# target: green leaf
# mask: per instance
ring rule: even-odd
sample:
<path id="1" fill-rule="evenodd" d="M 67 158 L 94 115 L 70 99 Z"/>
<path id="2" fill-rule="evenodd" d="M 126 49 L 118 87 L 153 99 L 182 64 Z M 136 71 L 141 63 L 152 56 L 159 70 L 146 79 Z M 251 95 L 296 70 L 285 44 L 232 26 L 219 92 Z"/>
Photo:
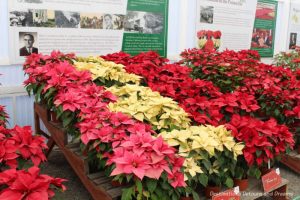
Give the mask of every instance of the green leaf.
<path id="1" fill-rule="evenodd" d="M 141 182 L 142 181 L 138 180 L 136 182 L 137 189 L 140 195 L 141 194 L 142 194 L 143 187 Z"/>
<path id="2" fill-rule="evenodd" d="M 132 197 L 134 193 L 134 187 L 129 187 L 131 188 L 123 189 L 122 191 L 122 195 L 121 200 L 132 200 L 133 198 Z"/>
<path id="3" fill-rule="evenodd" d="M 234 184 L 233 180 L 231 178 L 227 178 L 225 182 L 225 184 L 228 188 L 232 188 Z"/>
<path id="4" fill-rule="evenodd" d="M 157 186 L 157 181 L 153 179 L 148 179 L 150 180 L 147 180 L 146 184 L 149 191 L 152 193 L 154 192 Z"/>
<path id="5" fill-rule="evenodd" d="M 208 176 L 203 173 L 204 174 L 200 174 L 199 176 L 199 180 L 200 184 L 202 184 L 205 188 L 207 186 L 208 182 Z"/>
<path id="6" fill-rule="evenodd" d="M 72 123 L 73 117 L 69 117 L 67 118 L 63 118 L 63 127 L 68 127 L 66 126 L 70 125 L 71 121 Z"/>
<path id="7" fill-rule="evenodd" d="M 194 191 L 192 191 L 193 200 L 200 200 L 200 198 L 198 194 Z"/>

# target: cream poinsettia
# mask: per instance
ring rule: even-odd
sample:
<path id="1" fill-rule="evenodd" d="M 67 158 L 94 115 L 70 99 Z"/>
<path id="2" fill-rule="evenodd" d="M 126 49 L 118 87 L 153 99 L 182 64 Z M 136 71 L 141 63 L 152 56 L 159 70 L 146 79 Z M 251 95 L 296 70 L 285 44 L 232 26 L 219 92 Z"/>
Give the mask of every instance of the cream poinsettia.
<path id="1" fill-rule="evenodd" d="M 78 57 L 74 62 L 74 66 L 79 70 L 87 70 L 91 72 L 94 80 L 99 78 L 103 78 L 107 80 L 112 80 L 117 81 L 121 83 L 130 83 L 139 84 L 141 79 L 141 77 L 134 74 L 130 74 L 126 72 L 123 65 L 114 63 L 115 62 L 106 61 L 100 57 L 95 57 L 91 56 L 91 57 L 84 58 L 82 57 Z"/>
<path id="2" fill-rule="evenodd" d="M 109 103 L 109 110 L 116 112 L 121 112 L 132 116 L 136 119 L 140 121 L 146 121 L 158 130 L 165 129 L 170 130 L 175 127 L 180 128 L 185 128 L 189 127 L 191 121 L 188 116 L 188 115 L 176 102 L 169 98 L 163 97 L 157 92 L 153 92 L 150 88 L 136 85 L 131 85 L 127 84 L 127 85 L 120 87 L 114 86 L 106 89 L 111 92 L 118 97 L 118 101 L 114 103 Z"/>
<path id="3" fill-rule="evenodd" d="M 223 126 L 213 127 L 215 126 L 206 125 L 208 126 L 191 126 L 186 129 L 182 130 L 174 130 L 170 132 L 162 132 L 160 135 L 170 146 L 177 147 L 179 155 L 186 158 L 185 168 L 184 170 L 186 174 L 192 177 L 196 176 L 198 173 L 202 173 L 201 165 L 205 159 L 202 157 L 203 153 L 207 152 L 208 156 L 206 159 L 217 158 L 216 151 L 221 152 L 227 151 L 232 153 L 232 159 L 236 160 L 238 155 L 242 155 L 244 153 L 242 152 L 244 145 L 240 143 L 236 143 L 230 132 Z M 217 174 L 221 168 L 220 164 L 216 159 L 211 165 L 209 172 L 210 174 L 214 173 Z M 222 168 L 222 170 L 227 170 L 229 169 Z"/>

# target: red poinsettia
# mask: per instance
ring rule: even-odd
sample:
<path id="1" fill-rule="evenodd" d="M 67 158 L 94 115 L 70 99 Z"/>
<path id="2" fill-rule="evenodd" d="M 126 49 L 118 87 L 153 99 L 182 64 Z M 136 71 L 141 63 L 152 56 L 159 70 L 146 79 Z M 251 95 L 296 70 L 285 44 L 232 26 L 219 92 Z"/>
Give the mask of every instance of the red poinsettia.
<path id="1" fill-rule="evenodd" d="M 54 196 L 54 190 L 58 189 L 65 190 L 66 188 L 62 183 L 67 180 L 57 178 L 53 178 L 47 175 L 40 175 L 40 169 L 36 167 L 33 167 L 27 170 L 29 171 L 22 170 L 18 171 L 14 169 L 4 171 L 0 173 L 0 184 L 6 187 L 0 191 L 0 200 L 34 200 L 38 199 L 43 200 L 48 200 Z"/>
<path id="2" fill-rule="evenodd" d="M 269 160 L 273 160 L 277 155 L 278 157 L 281 153 L 285 153 L 286 149 L 292 149 L 295 143 L 292 133 L 289 130 L 287 126 L 277 124 L 276 119 L 271 119 L 265 122 L 248 116 L 233 115 L 230 123 L 225 126 L 231 130 L 235 138 L 240 142 L 244 142 L 246 146 L 243 151 L 245 159 L 249 165 L 254 165 L 260 166 L 263 164 L 267 164 Z"/>

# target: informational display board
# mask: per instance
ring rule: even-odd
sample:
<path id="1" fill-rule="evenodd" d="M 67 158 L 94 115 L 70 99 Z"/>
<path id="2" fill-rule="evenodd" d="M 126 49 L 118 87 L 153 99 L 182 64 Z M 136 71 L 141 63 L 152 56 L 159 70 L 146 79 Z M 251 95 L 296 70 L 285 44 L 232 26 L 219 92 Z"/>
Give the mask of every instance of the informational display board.
<path id="1" fill-rule="evenodd" d="M 196 31 L 208 30 L 215 31 L 219 30 L 222 33 L 221 40 L 220 50 L 228 49 L 233 50 L 249 49 L 252 33 L 256 8 L 257 0 L 197 0 L 197 14 Z M 208 40 L 211 38 L 207 38 Z"/>
<path id="2" fill-rule="evenodd" d="M 25 57 L 33 53 L 39 53 L 48 54 L 55 50 L 59 50 L 65 53 L 73 52 L 80 56 L 95 55 L 101 55 L 116 52 L 123 50 L 129 53 L 137 54 L 142 51 L 154 50 L 166 57 L 167 36 L 168 0 L 159 0 L 155 1 L 141 0 L 36 0 L 10 0 L 8 5 L 9 13 L 9 29 L 10 63 L 15 64 L 24 62 Z"/>
<path id="3" fill-rule="evenodd" d="M 277 10 L 278 2 L 274 0 L 258 0 L 254 27 L 251 42 L 251 48 L 252 50 L 256 50 L 260 53 L 261 57 L 273 57 L 274 53 L 274 46 L 275 34 L 276 26 Z"/>
<path id="4" fill-rule="evenodd" d="M 291 2 L 290 11 L 289 22 L 288 37 L 287 48 L 288 50 L 295 49 L 297 45 L 299 48 L 300 44 L 300 2 Z"/>
<path id="5" fill-rule="evenodd" d="M 128 0 L 128 8 L 127 14 L 125 18 L 124 28 L 125 30 L 123 42 L 123 46 L 122 50 L 129 53 L 133 55 L 137 54 L 140 52 L 151 50 L 156 50 L 161 56 L 167 57 L 167 46 L 168 24 L 168 0 Z"/>

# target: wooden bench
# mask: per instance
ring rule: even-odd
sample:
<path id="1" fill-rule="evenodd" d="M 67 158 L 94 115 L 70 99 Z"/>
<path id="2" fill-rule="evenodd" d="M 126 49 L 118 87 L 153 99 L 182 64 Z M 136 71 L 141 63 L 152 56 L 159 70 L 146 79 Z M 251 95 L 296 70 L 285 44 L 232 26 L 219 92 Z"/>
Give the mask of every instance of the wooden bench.
<path id="1" fill-rule="evenodd" d="M 116 200 L 120 198 L 122 194 L 122 189 L 125 187 L 116 187 L 112 186 L 111 182 L 111 178 L 105 176 L 104 172 L 102 172 L 91 174 L 89 172 L 89 168 L 88 164 L 87 157 L 82 154 L 79 144 L 68 144 L 68 137 L 66 132 L 60 124 L 54 123 L 50 121 L 50 114 L 45 106 L 40 104 L 34 103 L 34 109 L 35 127 L 36 133 L 42 135 L 48 139 L 48 150 L 46 153 L 47 158 L 56 144 L 64 155 L 68 162 L 82 182 L 91 195 L 95 200 Z M 41 130 L 40 123 L 40 119 L 47 129 L 50 135 Z"/>
<path id="2" fill-rule="evenodd" d="M 281 163 L 287 166 L 297 173 L 300 174 L 300 154 L 299 154 L 295 151 L 291 152 L 291 153 L 287 155 L 287 154 L 282 156 Z"/>

